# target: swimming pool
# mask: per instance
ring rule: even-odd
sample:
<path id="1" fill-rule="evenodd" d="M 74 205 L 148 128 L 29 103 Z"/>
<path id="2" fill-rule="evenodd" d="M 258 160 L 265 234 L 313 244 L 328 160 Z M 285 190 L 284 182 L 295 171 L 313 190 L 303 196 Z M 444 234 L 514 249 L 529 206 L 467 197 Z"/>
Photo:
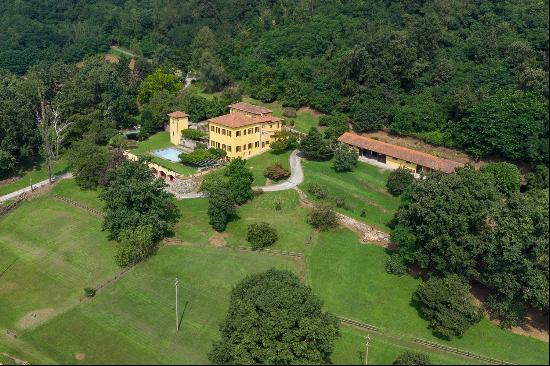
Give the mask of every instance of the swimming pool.
<path id="1" fill-rule="evenodd" d="M 168 147 L 170 148 L 166 148 L 154 151 L 151 154 L 160 158 L 171 161 L 172 162 L 180 162 L 179 155 L 184 152 L 183 151 L 174 147 Z"/>

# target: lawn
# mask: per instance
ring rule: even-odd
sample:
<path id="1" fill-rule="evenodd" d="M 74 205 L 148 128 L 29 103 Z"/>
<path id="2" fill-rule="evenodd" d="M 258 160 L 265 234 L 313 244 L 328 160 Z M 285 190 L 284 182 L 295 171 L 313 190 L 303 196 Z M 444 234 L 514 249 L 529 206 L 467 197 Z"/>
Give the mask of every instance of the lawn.
<path id="1" fill-rule="evenodd" d="M 23 203 L 14 211 L 0 219 L 0 267 L 3 273 L 0 282 L 0 327 L 22 331 L 35 324 L 77 305 L 84 287 L 91 287 L 112 276 L 118 269 L 113 261 L 114 245 L 108 241 L 105 233 L 101 231 L 101 224 L 99 220 L 82 210 L 50 197 L 41 197 Z M 34 319 L 28 316 L 33 311 L 39 315 Z"/>
<path id="2" fill-rule="evenodd" d="M 310 248 L 315 239 L 315 233 L 306 222 L 307 210 L 300 207 L 297 193 L 292 190 L 287 191 L 273 192 L 264 193 L 253 200 L 237 209 L 237 217 L 229 223 L 226 230 L 222 235 L 227 245 L 234 247 L 241 246 L 251 246 L 246 240 L 246 235 L 248 224 L 264 221 L 268 222 L 277 230 L 279 238 L 272 248 L 274 249 L 300 252 L 304 252 Z M 212 238 L 214 232 L 208 223 L 208 199 L 193 199 L 178 201 L 178 206 L 183 216 L 175 227 L 175 237 L 186 242 L 207 246 Z M 281 202 L 281 211 L 275 211 L 275 201 Z"/>
<path id="3" fill-rule="evenodd" d="M 387 225 L 392 218 L 399 205 L 399 198 L 393 197 L 387 192 L 386 185 L 388 171 L 380 169 L 371 165 L 359 162 L 353 172 L 338 173 L 332 167 L 332 161 L 321 162 L 302 160 L 302 164 L 304 171 L 304 181 L 299 187 L 306 192 L 309 184 L 314 183 L 320 184 L 326 187 L 331 198 L 343 198 L 346 206 L 337 210 L 342 213 L 386 231 L 390 230 Z M 315 199 L 312 195 L 308 194 L 309 199 Z"/>
<path id="4" fill-rule="evenodd" d="M 219 336 L 219 324 L 225 317 L 231 288 L 248 274 L 264 271 L 272 267 L 295 270 L 295 263 L 290 259 L 271 255 L 237 251 L 229 249 L 182 247 L 164 247 L 151 259 L 128 272 L 118 281 L 98 292 L 95 299 L 65 313 L 48 323 L 25 334 L 24 340 L 32 344 L 40 351 L 61 363 L 110 364 L 208 364 L 207 355 L 213 343 Z M 181 324 L 179 332 L 175 331 L 174 281 L 177 276 L 180 281 L 179 291 Z M 74 359 L 80 353 L 83 360 Z"/>
<path id="5" fill-rule="evenodd" d="M 376 365 L 391 365 L 396 360 L 398 356 L 407 351 L 426 353 L 433 365 L 443 365 L 472 364 L 472 361 L 450 354 L 424 348 L 418 348 L 416 345 L 404 342 L 400 343 L 393 340 L 389 340 L 383 336 L 372 332 L 368 333 L 345 327 L 341 327 L 341 336 L 337 342 L 332 358 L 334 364 L 365 365 L 365 335 L 370 334 L 368 363 Z"/>
<path id="6" fill-rule="evenodd" d="M 139 141 L 136 148 L 131 150 L 132 153 L 139 156 L 145 156 L 156 150 L 175 146 L 170 141 L 170 137 L 168 132 L 165 131 L 159 132 L 151 136 L 147 139 L 143 141 Z M 155 156 L 151 156 L 151 161 L 166 168 L 185 176 L 190 175 L 197 172 L 197 169 L 180 163 L 175 163 Z"/>
<path id="7" fill-rule="evenodd" d="M 283 118 L 287 121 L 293 121 L 294 123 L 293 128 L 300 132 L 307 133 L 311 127 L 317 127 L 319 120 L 319 116 L 314 115 L 311 111 L 299 111 L 296 117 L 283 117 L 283 109 L 282 105 L 278 102 L 266 103 L 260 101 L 249 97 L 243 98 L 243 102 L 261 106 L 272 110 L 274 116 Z"/>
<path id="8" fill-rule="evenodd" d="M 34 184 L 44 180 L 48 179 L 47 167 L 45 163 L 40 163 L 36 168 L 27 171 L 21 174 L 21 178 L 15 182 L 5 185 L 0 186 L 0 196 L 8 194 L 29 186 L 30 182 Z M 58 175 L 67 172 L 68 168 L 68 161 L 64 157 L 60 157 L 60 160 L 54 163 L 53 168 L 53 175 Z"/>
<path id="9" fill-rule="evenodd" d="M 282 166 L 290 171 L 289 158 L 291 151 L 289 151 L 279 154 L 277 154 L 272 151 L 268 151 L 253 157 L 247 160 L 247 165 L 250 169 L 254 175 L 254 179 L 253 186 L 262 186 L 266 184 L 266 179 L 263 174 L 265 169 L 270 166 L 277 163 L 282 165 Z"/>
<path id="10" fill-rule="evenodd" d="M 82 203 L 86 205 L 91 207 L 100 209 L 104 206 L 102 201 L 98 197 L 100 191 L 99 187 L 97 190 L 82 190 L 76 183 L 75 179 L 67 179 L 57 183 L 52 190 L 52 194 L 63 196 Z"/>
<path id="11" fill-rule="evenodd" d="M 308 260 L 308 267 L 310 282 L 313 289 L 324 301 L 327 309 L 336 314 L 358 320 L 381 327 L 390 334 L 414 336 L 453 346 L 484 355 L 521 364 L 549 364 L 548 344 L 531 338 L 517 335 L 502 329 L 485 319 L 468 330 L 463 338 L 448 342 L 434 337 L 428 326 L 428 322 L 422 319 L 415 308 L 410 304 L 410 300 L 420 281 L 409 276 L 398 277 L 386 273 L 384 267 L 388 255 L 384 249 L 376 246 L 360 244 L 354 234 L 349 231 L 342 229 L 320 234 L 317 245 Z"/>

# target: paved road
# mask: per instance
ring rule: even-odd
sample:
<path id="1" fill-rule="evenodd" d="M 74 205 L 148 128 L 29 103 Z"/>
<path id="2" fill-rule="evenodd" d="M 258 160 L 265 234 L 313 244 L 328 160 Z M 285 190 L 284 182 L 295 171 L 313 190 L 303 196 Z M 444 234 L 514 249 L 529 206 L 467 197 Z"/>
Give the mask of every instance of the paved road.
<path id="1" fill-rule="evenodd" d="M 254 190 L 260 189 L 266 192 L 280 191 L 285 190 L 292 189 L 296 187 L 303 182 L 304 177 L 303 170 L 301 164 L 301 158 L 298 150 L 294 150 L 290 156 L 289 159 L 291 174 L 290 178 L 286 181 L 277 184 L 266 186 L 253 187 Z"/>
<path id="2" fill-rule="evenodd" d="M 0 202 L 7 201 L 15 198 L 26 192 L 32 191 L 30 187 L 26 187 L 24 188 L 19 190 L 0 197 Z M 72 178 L 72 174 L 70 173 L 66 173 L 64 174 L 52 177 L 53 182 L 61 180 Z M 33 189 L 39 188 L 48 184 L 49 182 L 47 179 L 46 180 L 33 184 Z"/>

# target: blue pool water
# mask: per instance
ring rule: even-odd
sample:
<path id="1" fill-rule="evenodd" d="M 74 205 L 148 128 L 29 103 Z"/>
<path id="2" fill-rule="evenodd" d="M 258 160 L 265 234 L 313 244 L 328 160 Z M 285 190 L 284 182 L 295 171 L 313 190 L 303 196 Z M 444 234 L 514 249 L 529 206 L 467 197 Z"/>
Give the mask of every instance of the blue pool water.
<path id="1" fill-rule="evenodd" d="M 152 155 L 173 162 L 178 162 L 180 161 L 179 156 L 183 151 L 176 148 L 171 147 L 169 148 L 162 149 L 152 152 Z"/>

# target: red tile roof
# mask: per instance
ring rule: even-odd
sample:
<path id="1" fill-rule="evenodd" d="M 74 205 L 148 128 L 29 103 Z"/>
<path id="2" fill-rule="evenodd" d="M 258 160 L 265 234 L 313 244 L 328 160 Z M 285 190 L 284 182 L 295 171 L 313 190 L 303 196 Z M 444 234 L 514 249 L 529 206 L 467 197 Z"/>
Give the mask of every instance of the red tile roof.
<path id="1" fill-rule="evenodd" d="M 176 111 L 168 114 L 169 117 L 178 118 L 188 117 L 188 114 L 184 112 L 180 111 Z"/>
<path id="2" fill-rule="evenodd" d="M 258 117 L 253 117 L 238 113 L 232 113 L 209 119 L 209 122 L 215 123 L 221 125 L 232 128 L 236 128 L 256 124 L 262 122 L 278 122 L 283 119 L 269 115 Z"/>
<path id="3" fill-rule="evenodd" d="M 389 156 L 407 161 L 432 169 L 442 171 L 446 173 L 452 173 L 456 169 L 464 166 L 464 164 L 446 159 L 436 157 L 426 153 L 391 144 L 355 134 L 347 132 L 338 138 L 341 142 Z"/>
<path id="4" fill-rule="evenodd" d="M 259 115 L 272 113 L 272 111 L 266 108 L 242 102 L 238 102 L 228 106 L 231 108 L 250 113 Z"/>

